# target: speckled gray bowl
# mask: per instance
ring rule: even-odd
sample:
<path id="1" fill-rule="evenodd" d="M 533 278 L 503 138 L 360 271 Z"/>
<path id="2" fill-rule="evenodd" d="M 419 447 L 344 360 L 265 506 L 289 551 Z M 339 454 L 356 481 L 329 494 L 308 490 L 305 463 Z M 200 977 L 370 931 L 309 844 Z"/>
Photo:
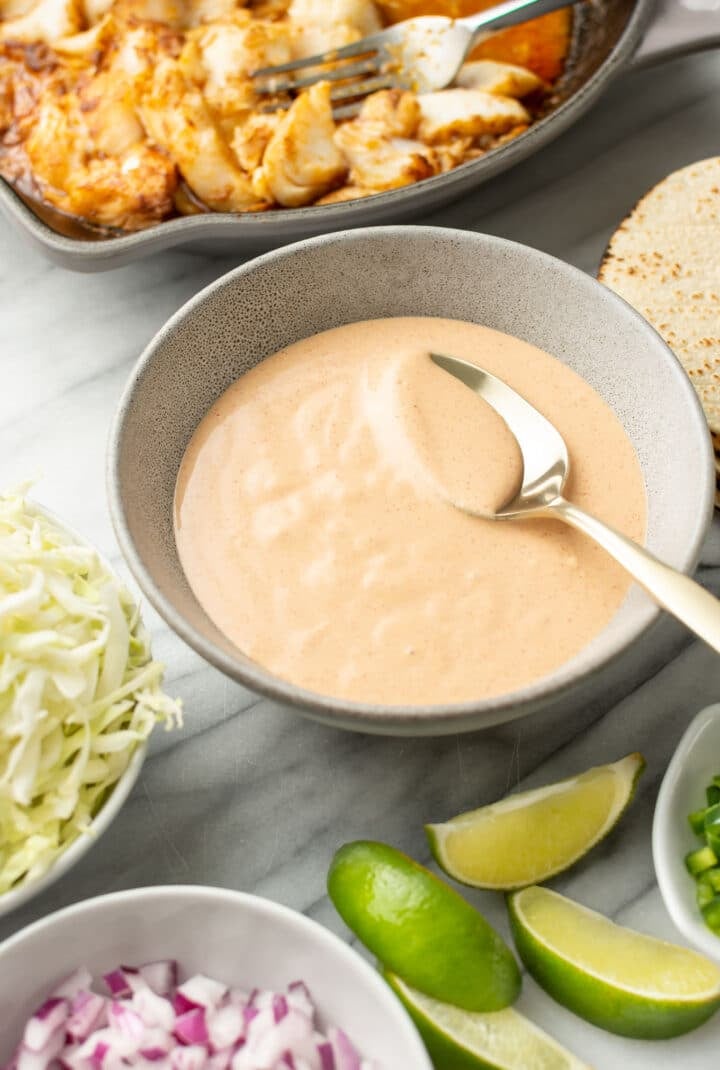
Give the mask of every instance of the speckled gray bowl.
<path id="1" fill-rule="evenodd" d="M 208 619 L 189 588 L 179 562 L 173 532 L 172 505 L 177 470 L 192 432 L 215 400 L 242 373 L 282 347 L 315 332 L 362 319 L 398 315 L 446 316 L 485 324 L 532 342 L 566 362 L 599 391 L 620 418 L 639 455 L 648 493 L 648 547 L 682 571 L 694 568 L 712 512 L 714 475 L 708 432 L 692 386 L 668 348 L 648 324 L 621 300 L 585 274 L 538 251 L 494 237 L 427 227 L 388 227 L 343 232 L 308 240 L 266 255 L 227 274 L 188 302 L 154 338 L 137 364 L 122 399 L 111 434 L 108 474 L 111 510 L 119 543 L 142 589 L 171 626 L 208 661 L 252 689 L 289 704 L 308 715 L 342 727 L 393 734 L 443 734 L 487 726 L 553 706 L 592 702 L 623 670 L 622 658 L 660 614 L 644 595 L 635 588 L 607 628 L 573 660 L 532 685 L 495 699 L 445 706 L 390 707 L 341 701 L 294 687 L 244 656 Z"/>

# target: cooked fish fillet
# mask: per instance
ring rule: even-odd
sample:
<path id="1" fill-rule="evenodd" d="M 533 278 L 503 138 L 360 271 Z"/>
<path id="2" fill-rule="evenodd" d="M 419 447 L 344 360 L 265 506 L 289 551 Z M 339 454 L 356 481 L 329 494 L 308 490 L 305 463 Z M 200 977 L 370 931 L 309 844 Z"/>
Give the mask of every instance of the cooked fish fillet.
<path id="1" fill-rule="evenodd" d="M 373 0 L 292 0 L 288 9 L 288 15 L 291 21 L 300 27 L 312 24 L 321 27 L 329 27 L 341 25 L 350 26 L 362 37 L 368 36 L 382 29 L 382 22 Z"/>
<path id="2" fill-rule="evenodd" d="M 528 113 L 521 103 L 512 98 L 500 96 L 478 89 L 452 88 L 426 94 L 418 98 L 421 114 L 419 133 L 421 139 L 430 143 L 446 141 L 455 136 L 468 136 L 475 137 L 486 134 L 502 134 L 519 124 L 529 121 Z"/>
<path id="3" fill-rule="evenodd" d="M 84 14 L 78 0 L 38 0 L 38 2 L 23 15 L 0 22 L 0 40 L 32 42 L 39 41 L 49 43 L 56 39 L 74 34 L 84 28 Z"/>
<path id="4" fill-rule="evenodd" d="M 135 229 L 160 221 L 172 210 L 173 196 L 177 180 L 174 166 L 164 154 L 144 144 L 137 144 L 127 151 L 107 156 L 98 151 L 89 130 L 77 93 L 56 94 L 48 93 L 41 96 L 41 106 L 32 115 L 29 133 L 22 147 L 44 199 L 61 210 L 102 225 Z"/>
<path id="5" fill-rule="evenodd" d="M 229 147 L 222 138 L 200 91 L 185 80 L 176 61 L 165 59 L 154 70 L 148 90 L 143 96 L 139 109 L 142 122 L 152 141 L 167 153 L 177 166 L 188 186 L 203 203 L 217 211 L 237 212 L 263 207 L 263 201 L 254 193 L 249 179 L 238 166 Z"/>
<path id="6" fill-rule="evenodd" d="M 185 17 L 186 25 L 190 27 L 226 19 L 246 7 L 244 0 L 186 0 L 186 13 Z"/>
<path id="7" fill-rule="evenodd" d="M 113 7 L 113 13 L 121 20 L 132 23 L 146 22 L 160 24 L 179 30 L 184 27 L 186 16 L 184 0 L 115 0 Z"/>
<path id="8" fill-rule="evenodd" d="M 231 146 L 236 157 L 243 170 L 251 174 L 261 165 L 265 152 L 283 117 L 281 111 L 272 113 L 252 113 L 243 121 L 236 124 L 231 142 Z"/>
<path id="9" fill-rule="evenodd" d="M 119 156 L 143 140 L 145 132 L 137 111 L 138 100 L 132 82 L 121 77 L 112 68 L 98 74 L 80 86 L 78 95 L 86 126 L 97 150 L 110 156 Z"/>
<path id="10" fill-rule="evenodd" d="M 288 12 L 293 34 L 295 57 L 302 58 L 352 43 L 381 29 L 382 23 L 372 0 L 292 0 Z"/>
<path id="11" fill-rule="evenodd" d="M 376 92 L 362 101 L 357 118 L 335 122 L 327 84 L 270 102 L 256 91 L 251 72 L 372 34 L 383 26 L 374 0 L 0 0 L 0 175 L 61 210 L 107 226 L 139 228 L 176 214 L 208 210 L 240 212 L 320 203 L 330 204 L 402 186 L 455 167 L 520 132 L 530 119 L 518 98 L 542 84 L 532 73 L 511 65 L 486 61 L 464 65 L 462 77 L 468 85 L 421 98 L 402 89 Z"/>
<path id="12" fill-rule="evenodd" d="M 37 0 L 0 0 L 0 19 L 5 20 L 13 19 L 27 14 L 35 4 Z"/>
<path id="13" fill-rule="evenodd" d="M 83 9 L 85 17 L 85 21 L 91 26 L 110 13 L 115 0 L 83 0 Z"/>
<path id="14" fill-rule="evenodd" d="M 251 20 L 243 12 L 190 32 L 192 41 L 197 45 L 202 79 L 202 91 L 208 103 L 220 116 L 231 116 L 248 111 L 255 103 L 255 96 L 249 74 L 260 67 L 285 63 L 292 58 L 291 33 L 285 24 Z"/>
<path id="15" fill-rule="evenodd" d="M 350 185 L 346 185 L 330 192 L 317 200 L 314 204 L 321 205 L 327 205 L 346 202 L 352 200 L 359 199 L 373 194 L 377 192 L 376 190 L 368 189 Z"/>
<path id="16" fill-rule="evenodd" d="M 386 137 L 413 138 L 417 132 L 420 119 L 420 108 L 416 95 L 411 92 L 399 89 L 380 90 L 369 96 L 363 101 L 358 118 L 359 123 L 370 123 Z"/>
<path id="17" fill-rule="evenodd" d="M 398 188 L 432 175 L 439 169 L 431 150 L 420 141 L 410 139 L 386 137 L 375 124 L 357 119 L 343 125 L 337 131 L 336 142 L 347 159 L 350 166 L 350 184 L 378 191 Z"/>
<path id="18" fill-rule="evenodd" d="M 281 120 L 266 149 L 260 174 L 256 176 L 255 187 L 258 191 L 267 190 L 273 199 L 283 206 L 292 207 L 308 204 L 324 194 L 344 177 L 347 171 L 346 160 L 334 140 L 335 130 L 330 99 L 330 87 L 328 83 L 318 83 L 299 96 Z"/>
<path id="19" fill-rule="evenodd" d="M 105 15 L 96 23 L 88 29 L 68 36 L 59 38 L 53 42 L 53 51 L 67 57 L 73 57 L 77 59 L 85 59 L 89 63 L 93 57 L 103 45 L 103 40 L 110 31 L 111 27 L 111 20 L 109 16 Z"/>
<path id="20" fill-rule="evenodd" d="M 455 85 L 462 88 L 482 90 L 497 95 L 519 99 L 542 88 L 544 84 L 540 78 L 529 69 L 515 65 L 491 60 L 477 60 L 464 64 L 455 80 Z"/>

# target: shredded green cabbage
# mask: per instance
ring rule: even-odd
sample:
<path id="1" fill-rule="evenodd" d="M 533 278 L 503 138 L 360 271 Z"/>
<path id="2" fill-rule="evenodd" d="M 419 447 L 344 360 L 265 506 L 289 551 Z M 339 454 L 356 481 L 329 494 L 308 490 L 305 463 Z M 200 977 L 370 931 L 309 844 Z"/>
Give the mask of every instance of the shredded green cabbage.
<path id="1" fill-rule="evenodd" d="M 45 872 L 60 852 L 90 828 L 91 822 L 127 766 L 138 743 L 146 739 L 158 721 L 169 728 L 182 723 L 180 704 L 161 691 L 163 667 L 151 659 L 149 643 L 136 605 L 91 547 L 78 541 L 26 501 L 23 492 L 0 496 L 0 894 Z"/>

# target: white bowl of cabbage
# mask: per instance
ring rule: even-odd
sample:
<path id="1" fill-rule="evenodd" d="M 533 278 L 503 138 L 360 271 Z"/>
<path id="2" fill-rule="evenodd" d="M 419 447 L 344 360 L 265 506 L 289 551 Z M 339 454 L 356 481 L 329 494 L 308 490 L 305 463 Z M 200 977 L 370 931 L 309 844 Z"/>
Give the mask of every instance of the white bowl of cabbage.
<path id="1" fill-rule="evenodd" d="M 137 605 L 96 549 L 21 492 L 0 496 L 0 916 L 16 908 L 57 879 L 76 863 L 109 826 L 135 784 L 145 755 L 147 738 L 158 721 L 170 727 L 180 721 L 180 706 L 161 691 L 162 666 L 153 661 Z"/>

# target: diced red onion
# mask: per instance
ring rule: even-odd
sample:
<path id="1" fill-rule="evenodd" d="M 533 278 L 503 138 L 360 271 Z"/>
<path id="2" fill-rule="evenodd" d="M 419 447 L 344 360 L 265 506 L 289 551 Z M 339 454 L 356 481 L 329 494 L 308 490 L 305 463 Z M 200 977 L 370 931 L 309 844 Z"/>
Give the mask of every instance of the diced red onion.
<path id="1" fill-rule="evenodd" d="M 272 1006 L 273 1016 L 276 1024 L 280 1022 L 288 1013 L 288 1003 L 286 997 L 280 994 L 273 995 Z"/>
<path id="2" fill-rule="evenodd" d="M 172 1000 L 173 1008 L 177 1016 L 195 1008 L 197 1004 L 193 1003 L 177 990 L 173 995 Z"/>
<path id="3" fill-rule="evenodd" d="M 206 1047 L 202 1045 L 192 1045 L 184 1047 L 176 1047 L 171 1053 L 170 1057 L 173 1070 L 205 1070 L 208 1059 L 208 1055 Z"/>
<path id="4" fill-rule="evenodd" d="M 97 1042 L 89 1057 L 90 1062 L 96 1067 L 102 1067 L 105 1057 L 110 1049 L 108 1044 L 101 1042 Z"/>
<path id="5" fill-rule="evenodd" d="M 251 1022 L 247 1030 L 246 1045 L 241 1051 L 241 1055 L 233 1062 L 239 1070 L 252 1070 L 256 1067 L 274 1067 L 286 1050 L 299 1054 L 314 1053 L 315 1047 L 315 1038 L 313 1026 L 305 1014 L 294 1009 L 289 1010 L 277 1023 L 274 1019 L 272 1008 L 265 1008 Z"/>
<path id="6" fill-rule="evenodd" d="M 335 1058 L 335 1064 L 336 1070 L 361 1070 L 361 1059 L 359 1053 L 343 1030 L 335 1027 L 329 1027 L 328 1032 L 328 1038 L 332 1046 Z"/>
<path id="7" fill-rule="evenodd" d="M 78 1056 L 80 1044 L 69 1045 L 67 1042 L 56 1058 L 62 1070 L 77 1070 L 80 1064 Z"/>
<path id="8" fill-rule="evenodd" d="M 49 1035 L 41 1048 L 30 1048 L 22 1044 L 16 1056 L 16 1062 L 17 1070 L 47 1070 L 65 1046 L 65 1033 L 62 1023 L 53 1033 Z"/>
<path id="9" fill-rule="evenodd" d="M 210 1044 L 215 1051 L 220 1051 L 227 1048 L 231 1048 L 245 1035 L 245 1020 L 242 1008 L 232 1004 L 228 1004 L 212 1012 L 206 1020 L 207 1029 Z"/>
<path id="10" fill-rule="evenodd" d="M 135 992 L 132 998 L 132 1005 L 146 1026 L 152 1027 L 157 1026 L 168 1032 L 172 1032 L 176 1019 L 176 1014 L 169 1000 L 157 994 L 149 988 Z"/>
<path id="11" fill-rule="evenodd" d="M 126 966 L 122 966 L 121 969 L 125 977 L 127 983 L 131 991 L 135 993 L 148 990 L 149 986 L 138 968 Z"/>
<path id="12" fill-rule="evenodd" d="M 73 1000 L 78 994 L 91 988 L 93 981 L 92 975 L 88 969 L 84 967 L 80 967 L 63 979 L 55 988 L 51 994 L 51 997 Z"/>
<path id="13" fill-rule="evenodd" d="M 106 1056 L 111 1049 L 112 1045 L 116 1042 L 116 1037 L 109 1028 L 104 1028 L 93 1032 L 80 1047 L 78 1054 L 79 1058 L 88 1060 L 95 1066 L 101 1066 Z"/>
<path id="14" fill-rule="evenodd" d="M 254 1006 L 249 1005 L 244 1008 L 243 1013 L 244 1021 L 246 1028 L 250 1023 L 250 1022 L 260 1014 L 260 1011 Z"/>
<path id="15" fill-rule="evenodd" d="M 287 999 L 290 1004 L 303 1012 L 312 1020 L 314 1019 L 315 1009 L 307 985 L 302 981 L 295 981 L 288 985 L 288 994 Z"/>
<path id="16" fill-rule="evenodd" d="M 218 1007 L 228 990 L 227 986 L 203 975 L 198 974 L 179 986 L 177 991 L 194 1006 L 208 1008 Z"/>
<path id="17" fill-rule="evenodd" d="M 230 1067 L 233 1054 L 235 1049 L 230 1048 L 225 1050 L 215 1052 L 209 1057 L 207 1065 L 207 1070 L 226 1070 Z"/>
<path id="18" fill-rule="evenodd" d="M 34 1052 L 43 1051 L 53 1035 L 67 1020 L 70 1010 L 70 1005 L 67 999 L 51 997 L 42 1004 L 28 1021 L 25 1028 L 22 1040 L 22 1046 Z"/>
<path id="19" fill-rule="evenodd" d="M 106 1024 L 107 1020 L 107 1011 L 105 998 L 90 991 L 81 991 L 74 997 L 70 1009 L 70 1014 L 65 1024 L 68 1039 L 74 1041 L 84 1041 L 96 1029 Z"/>
<path id="20" fill-rule="evenodd" d="M 208 1035 L 204 1008 L 196 1007 L 176 1018 L 173 1031 L 176 1038 L 186 1045 L 201 1044 L 208 1044 Z"/>
<path id="21" fill-rule="evenodd" d="M 336 1070 L 333 1050 L 331 1045 L 328 1041 L 323 1041 L 317 1045 L 317 1053 L 320 1059 L 320 1070 Z"/>
<path id="22" fill-rule="evenodd" d="M 260 1067 L 276 1070 L 374 1070 L 370 1063 L 362 1060 L 354 1044 L 341 1029 L 331 1027 L 326 1034 L 316 1031 L 314 1003 L 304 982 L 294 981 L 284 993 L 256 989 L 247 994 L 199 973 L 178 986 L 177 963 L 168 959 L 147 963 L 139 968 L 121 966 L 104 975 L 109 998 L 93 992 L 91 975 L 84 969 L 76 970 L 57 985 L 50 996 L 26 1023 L 21 1043 L 5 1070 L 124 1070 L 135 1067 L 151 1070 L 256 1070 Z"/>
<path id="23" fill-rule="evenodd" d="M 108 1008 L 108 1021 L 110 1029 L 126 1037 L 136 1040 L 141 1041 L 146 1030 L 146 1026 L 141 1017 L 128 1003 L 113 999 Z"/>
<path id="24" fill-rule="evenodd" d="M 168 996 L 177 985 L 178 981 L 178 963 L 174 960 L 158 960 L 158 961 L 146 963 L 139 968 L 140 975 L 155 994 L 162 996 Z"/>
<path id="25" fill-rule="evenodd" d="M 121 967 L 104 975 L 103 979 L 112 997 L 119 998 L 132 994 L 132 990 L 125 973 Z"/>

